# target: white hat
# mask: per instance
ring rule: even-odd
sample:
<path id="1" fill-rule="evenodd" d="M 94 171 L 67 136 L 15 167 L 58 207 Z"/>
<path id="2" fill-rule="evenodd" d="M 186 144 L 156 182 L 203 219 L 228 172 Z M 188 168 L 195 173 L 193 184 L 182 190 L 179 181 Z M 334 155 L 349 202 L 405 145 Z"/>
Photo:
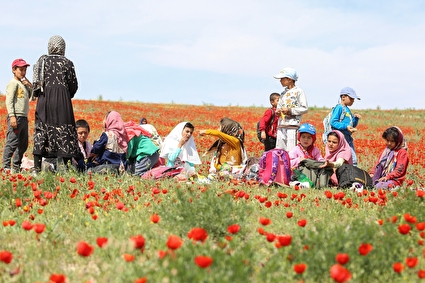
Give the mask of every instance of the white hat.
<path id="1" fill-rule="evenodd" d="M 295 81 L 299 80 L 298 79 L 298 75 L 297 72 L 294 68 L 290 67 L 286 67 L 278 74 L 274 76 L 274 78 L 279 79 L 285 78 L 286 77 L 291 79 Z"/>

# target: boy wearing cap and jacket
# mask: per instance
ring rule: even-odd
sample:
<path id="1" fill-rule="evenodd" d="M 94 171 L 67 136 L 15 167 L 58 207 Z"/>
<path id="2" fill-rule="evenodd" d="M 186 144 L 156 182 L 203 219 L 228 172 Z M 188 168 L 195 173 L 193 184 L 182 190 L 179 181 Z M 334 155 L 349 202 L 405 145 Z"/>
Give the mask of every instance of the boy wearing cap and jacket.
<path id="1" fill-rule="evenodd" d="M 28 122 L 29 100 L 33 86 L 26 78 L 26 72 L 28 65 L 25 60 L 20 58 L 14 60 L 12 64 L 12 72 L 14 75 L 13 79 L 9 82 L 6 88 L 6 106 L 8 113 L 7 122 L 8 128 L 3 156 L 3 165 L 4 169 L 10 169 L 12 156 L 13 156 L 13 171 L 20 171 L 20 168 L 23 156 L 28 146 Z"/>
<path id="2" fill-rule="evenodd" d="M 297 131 L 300 126 L 302 115 L 308 113 L 308 106 L 305 94 L 302 89 L 295 85 L 295 83 L 298 79 L 298 75 L 295 69 L 290 67 L 286 67 L 278 74 L 273 77 L 280 80 L 280 82 L 284 89 L 280 96 L 276 111 L 276 115 L 279 117 L 278 124 L 276 144 L 276 148 L 282 149 L 289 151 L 297 145 Z"/>
<path id="3" fill-rule="evenodd" d="M 338 130 L 343 133 L 345 138 L 347 142 L 350 146 L 352 153 L 353 165 L 357 167 L 357 158 L 354 145 L 352 134 L 357 131 L 356 127 L 358 124 L 360 118 L 361 120 L 361 115 L 356 113 L 353 115 L 349 107 L 352 106 L 355 100 L 356 99 L 360 100 L 356 93 L 352 88 L 348 87 L 344 87 L 340 92 L 340 104 L 334 107 L 332 111 L 332 115 L 330 120 L 330 124 L 332 128 Z M 343 117 L 341 120 L 341 115 Z"/>

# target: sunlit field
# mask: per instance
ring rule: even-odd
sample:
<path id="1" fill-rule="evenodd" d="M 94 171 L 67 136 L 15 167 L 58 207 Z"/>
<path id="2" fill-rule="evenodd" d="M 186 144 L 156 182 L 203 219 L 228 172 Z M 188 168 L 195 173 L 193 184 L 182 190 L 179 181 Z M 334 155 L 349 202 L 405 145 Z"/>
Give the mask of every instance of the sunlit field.
<path id="1" fill-rule="evenodd" d="M 0 282 L 263 282 L 418 282 L 425 277 L 425 227 L 424 198 L 425 150 L 423 145 L 425 110 L 361 110 L 362 119 L 354 136 L 360 167 L 366 170 L 371 169 L 385 146 L 381 136 L 385 129 L 393 125 L 399 126 L 407 138 L 410 162 L 406 183 L 398 190 L 394 192 L 365 190 L 361 193 L 333 188 L 297 190 L 286 187 L 261 187 L 254 182 L 232 179 L 227 179 L 206 184 L 197 181 L 181 182 L 171 179 L 157 181 L 145 180 L 127 175 L 96 175 L 80 174 L 71 169 L 57 173 L 43 173 L 33 176 L 26 172 L 11 174 L 0 171 Z M 267 108 L 230 106 L 222 107 L 208 105 L 198 106 L 171 104 L 147 104 L 139 102 L 119 102 L 74 100 L 75 119 L 87 119 L 91 128 L 89 139 L 92 143 L 102 132 L 102 120 L 109 110 L 119 111 L 125 121 L 139 121 L 143 116 L 155 127 L 163 138 L 181 121 L 189 121 L 195 125 L 195 140 L 203 162 L 197 169 L 200 175 L 207 176 L 211 155 L 202 155 L 215 139 L 198 135 L 200 129 L 217 128 L 222 117 L 228 117 L 240 122 L 246 131 L 245 144 L 249 156 L 261 156 L 264 147 L 257 139 L 255 126 Z M 311 108 L 302 120 L 317 126 L 317 144 L 324 154 L 324 148 L 320 138 L 323 131 L 322 120 L 331 109 Z M 0 146 L 3 150 L 6 132 L 6 108 L 1 106 Z M 30 142 L 27 156 L 32 159 L 32 138 L 35 102 L 31 102 L 30 117 Z M 0 96 L 0 101 L 4 104 L 4 96 Z"/>

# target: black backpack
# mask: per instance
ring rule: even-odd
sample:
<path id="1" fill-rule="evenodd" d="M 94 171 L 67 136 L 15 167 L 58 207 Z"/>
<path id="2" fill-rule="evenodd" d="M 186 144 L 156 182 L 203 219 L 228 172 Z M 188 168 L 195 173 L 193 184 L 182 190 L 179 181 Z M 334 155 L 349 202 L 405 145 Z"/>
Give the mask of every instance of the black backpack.
<path id="1" fill-rule="evenodd" d="M 354 182 L 356 182 L 360 183 L 366 188 L 372 188 L 373 186 L 372 179 L 369 174 L 369 173 L 362 169 L 349 164 L 344 164 L 336 170 L 336 174 L 338 181 L 338 187 L 343 188 L 350 188 Z"/>
<path id="2" fill-rule="evenodd" d="M 261 138 L 261 131 L 259 129 L 260 125 L 260 121 L 258 121 L 256 127 L 257 134 L 258 140 L 262 143 L 263 143 L 266 141 Z M 272 111 L 272 118 L 270 122 L 267 126 L 266 129 L 266 134 L 268 130 L 271 126 L 272 126 L 276 115 L 275 116 L 275 112 L 272 107 L 271 109 Z"/>

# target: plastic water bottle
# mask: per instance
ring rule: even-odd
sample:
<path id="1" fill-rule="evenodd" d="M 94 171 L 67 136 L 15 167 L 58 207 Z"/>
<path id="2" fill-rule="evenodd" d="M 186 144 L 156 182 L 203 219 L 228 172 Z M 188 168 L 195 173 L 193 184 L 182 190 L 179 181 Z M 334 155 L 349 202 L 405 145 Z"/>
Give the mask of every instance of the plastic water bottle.
<path id="1" fill-rule="evenodd" d="M 302 183 L 308 183 L 312 189 L 313 187 L 314 189 L 314 184 L 305 174 L 300 171 L 296 169 L 294 169 L 294 172 L 296 176 L 298 181 Z"/>

